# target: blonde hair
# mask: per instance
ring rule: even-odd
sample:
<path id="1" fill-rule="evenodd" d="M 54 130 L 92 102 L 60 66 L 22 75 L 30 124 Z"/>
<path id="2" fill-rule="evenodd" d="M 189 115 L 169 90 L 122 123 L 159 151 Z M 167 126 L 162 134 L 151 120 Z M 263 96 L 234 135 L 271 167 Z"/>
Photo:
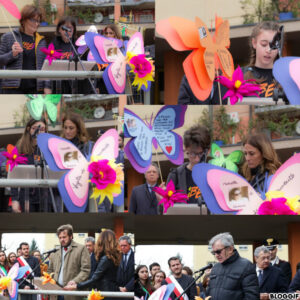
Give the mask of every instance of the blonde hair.
<path id="1" fill-rule="evenodd" d="M 278 156 L 269 138 L 263 133 L 254 133 L 256 134 L 251 134 L 247 136 L 243 142 L 243 146 L 245 146 L 245 144 L 249 144 L 259 150 L 262 156 L 261 171 L 263 172 L 268 171 L 270 175 L 274 174 L 281 164 L 279 160 Z M 242 167 L 242 172 L 244 177 L 249 181 L 250 181 L 252 177 L 250 168 L 249 167 L 247 162 L 245 161 Z"/>

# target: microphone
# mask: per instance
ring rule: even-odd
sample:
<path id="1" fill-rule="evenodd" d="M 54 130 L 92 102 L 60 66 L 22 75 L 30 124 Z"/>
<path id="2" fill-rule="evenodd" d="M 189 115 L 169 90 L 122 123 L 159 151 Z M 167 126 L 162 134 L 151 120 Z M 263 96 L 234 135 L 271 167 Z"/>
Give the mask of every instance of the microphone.
<path id="1" fill-rule="evenodd" d="M 49 250 L 43 253 L 43 255 L 48 254 L 54 253 L 59 250 L 59 248 L 56 248 Z"/>
<path id="2" fill-rule="evenodd" d="M 213 266 L 213 264 L 208 264 L 207 266 L 203 267 L 197 271 L 193 272 L 196 273 L 203 272 L 208 269 L 211 269 Z"/>
<path id="3" fill-rule="evenodd" d="M 61 26 L 61 27 L 64 31 L 71 32 L 72 30 L 71 29 L 64 25 Z"/>
<path id="4" fill-rule="evenodd" d="M 41 125 L 38 125 L 38 126 L 35 130 L 32 136 L 32 138 L 36 138 L 38 133 L 39 133 Z"/>

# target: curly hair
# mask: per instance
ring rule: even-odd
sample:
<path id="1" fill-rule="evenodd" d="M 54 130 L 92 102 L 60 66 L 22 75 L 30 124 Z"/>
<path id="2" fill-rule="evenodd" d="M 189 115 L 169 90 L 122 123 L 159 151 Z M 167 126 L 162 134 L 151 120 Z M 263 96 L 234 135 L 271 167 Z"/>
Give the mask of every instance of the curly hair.
<path id="1" fill-rule="evenodd" d="M 95 256 L 97 261 L 99 261 L 101 256 L 104 254 L 105 255 L 110 259 L 113 261 L 114 265 L 118 266 L 120 263 L 121 257 L 121 253 L 118 248 L 118 242 L 115 236 L 115 233 L 111 230 L 107 229 L 100 234 L 95 245 Z"/>
<path id="2" fill-rule="evenodd" d="M 261 171 L 263 172 L 268 171 L 270 175 L 274 174 L 281 164 L 279 160 L 278 156 L 269 138 L 263 133 L 254 133 L 256 134 L 251 134 L 247 136 L 243 142 L 243 146 L 245 146 L 245 144 L 249 144 L 259 150 L 262 156 Z M 242 172 L 244 177 L 249 181 L 251 180 L 252 174 L 251 176 L 251 171 L 249 167 L 247 162 L 245 161 L 242 167 Z"/>

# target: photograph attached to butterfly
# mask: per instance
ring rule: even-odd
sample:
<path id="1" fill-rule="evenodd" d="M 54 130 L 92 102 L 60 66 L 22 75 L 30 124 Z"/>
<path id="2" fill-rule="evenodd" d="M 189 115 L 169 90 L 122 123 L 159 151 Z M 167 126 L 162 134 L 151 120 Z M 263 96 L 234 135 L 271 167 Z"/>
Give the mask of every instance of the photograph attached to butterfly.
<path id="1" fill-rule="evenodd" d="M 230 208 L 235 209 L 241 209 L 247 204 L 249 200 L 248 191 L 248 187 L 246 186 L 242 186 L 240 187 L 236 187 L 229 190 L 229 200 L 227 203 Z"/>

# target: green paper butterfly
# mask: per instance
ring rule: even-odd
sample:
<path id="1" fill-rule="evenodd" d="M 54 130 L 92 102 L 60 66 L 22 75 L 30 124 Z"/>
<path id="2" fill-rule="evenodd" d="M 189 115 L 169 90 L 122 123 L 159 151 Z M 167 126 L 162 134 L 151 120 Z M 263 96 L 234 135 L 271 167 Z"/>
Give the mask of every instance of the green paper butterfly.
<path id="1" fill-rule="evenodd" d="M 61 95 L 59 94 L 55 94 L 53 95 L 28 95 L 26 96 L 30 99 L 26 104 L 26 105 L 31 116 L 36 120 L 40 120 L 44 111 L 46 111 L 53 127 L 55 125 L 57 118 L 57 104 L 59 103 L 61 99 Z"/>
<path id="2" fill-rule="evenodd" d="M 234 172 L 238 172 L 238 168 L 236 164 L 240 163 L 243 156 L 243 152 L 239 150 L 234 151 L 227 156 L 225 157 L 222 150 L 217 144 L 213 143 L 211 147 L 211 156 L 214 158 L 209 161 L 209 163 L 210 163 L 217 166 L 223 167 Z"/>

